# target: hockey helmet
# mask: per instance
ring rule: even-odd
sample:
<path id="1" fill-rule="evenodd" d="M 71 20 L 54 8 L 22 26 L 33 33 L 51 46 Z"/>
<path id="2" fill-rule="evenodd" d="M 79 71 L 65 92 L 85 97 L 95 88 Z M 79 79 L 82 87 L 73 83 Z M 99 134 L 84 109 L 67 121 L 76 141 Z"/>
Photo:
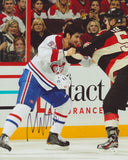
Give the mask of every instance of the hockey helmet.
<path id="1" fill-rule="evenodd" d="M 126 18 L 125 15 L 124 11 L 120 9 L 116 8 L 111 8 L 110 11 L 109 9 L 105 15 L 105 17 L 109 19 L 109 20 L 114 19 L 116 19 L 116 23 L 123 23 L 123 19 Z"/>

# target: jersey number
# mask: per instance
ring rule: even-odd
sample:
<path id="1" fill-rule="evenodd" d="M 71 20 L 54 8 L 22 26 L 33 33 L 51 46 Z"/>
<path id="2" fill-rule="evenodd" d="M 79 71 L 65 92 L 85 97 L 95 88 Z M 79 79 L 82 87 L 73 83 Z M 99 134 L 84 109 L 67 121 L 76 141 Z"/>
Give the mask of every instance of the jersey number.
<path id="1" fill-rule="evenodd" d="M 122 32 L 116 32 L 115 34 L 119 43 L 122 44 L 121 50 L 125 52 L 128 51 L 128 34 L 124 31 L 120 31 Z M 123 37 L 124 37 L 124 38 L 123 39 Z"/>

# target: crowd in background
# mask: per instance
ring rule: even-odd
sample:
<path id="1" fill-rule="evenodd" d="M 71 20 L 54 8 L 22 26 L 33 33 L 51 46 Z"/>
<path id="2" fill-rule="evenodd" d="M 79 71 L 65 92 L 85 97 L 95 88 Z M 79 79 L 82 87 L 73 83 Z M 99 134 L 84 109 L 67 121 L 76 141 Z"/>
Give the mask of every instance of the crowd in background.
<path id="1" fill-rule="evenodd" d="M 82 29 L 81 38 L 79 45 L 81 45 L 90 40 L 101 30 L 105 29 L 106 27 L 104 23 L 104 13 L 111 8 L 118 8 L 122 9 L 128 18 L 128 0 L 32 0 L 31 3 L 31 59 L 38 51 L 38 47 L 40 44 L 48 35 L 55 34 L 63 35 L 63 31 L 65 27 L 69 24 L 73 23 L 77 23 Z M 0 0 L 0 62 L 26 62 L 26 54 L 25 50 L 26 42 L 26 0 Z M 127 17 L 126 19 L 126 26 L 127 24 Z"/>

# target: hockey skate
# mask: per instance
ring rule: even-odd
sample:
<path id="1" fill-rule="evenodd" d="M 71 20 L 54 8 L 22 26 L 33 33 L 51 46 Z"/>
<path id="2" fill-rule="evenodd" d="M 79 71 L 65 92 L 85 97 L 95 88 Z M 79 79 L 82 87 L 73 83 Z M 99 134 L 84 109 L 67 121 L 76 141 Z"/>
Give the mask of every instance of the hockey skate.
<path id="1" fill-rule="evenodd" d="M 11 151 L 12 148 L 8 145 L 8 142 L 9 138 L 6 134 L 2 134 L 0 138 L 0 147 L 7 149 L 9 151 Z"/>
<path id="2" fill-rule="evenodd" d="M 50 132 L 49 135 L 49 136 L 47 140 L 47 144 L 52 145 L 57 145 L 62 147 L 66 147 L 70 145 L 69 141 L 66 141 L 63 139 L 62 138 L 59 134 Z"/>
<path id="3" fill-rule="evenodd" d="M 107 142 L 100 144 L 97 146 L 97 149 L 108 150 L 114 151 L 115 152 L 118 147 L 118 138 L 119 130 L 117 129 L 109 129 L 111 130 L 107 130 L 108 139 Z"/>

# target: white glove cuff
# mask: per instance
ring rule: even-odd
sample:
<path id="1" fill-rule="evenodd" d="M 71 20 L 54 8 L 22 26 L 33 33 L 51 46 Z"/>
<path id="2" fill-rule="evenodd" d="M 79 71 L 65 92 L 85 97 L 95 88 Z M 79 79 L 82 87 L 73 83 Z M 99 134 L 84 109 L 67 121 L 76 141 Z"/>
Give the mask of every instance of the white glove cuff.
<path id="1" fill-rule="evenodd" d="M 67 51 L 64 51 L 64 55 L 67 56 Z"/>

